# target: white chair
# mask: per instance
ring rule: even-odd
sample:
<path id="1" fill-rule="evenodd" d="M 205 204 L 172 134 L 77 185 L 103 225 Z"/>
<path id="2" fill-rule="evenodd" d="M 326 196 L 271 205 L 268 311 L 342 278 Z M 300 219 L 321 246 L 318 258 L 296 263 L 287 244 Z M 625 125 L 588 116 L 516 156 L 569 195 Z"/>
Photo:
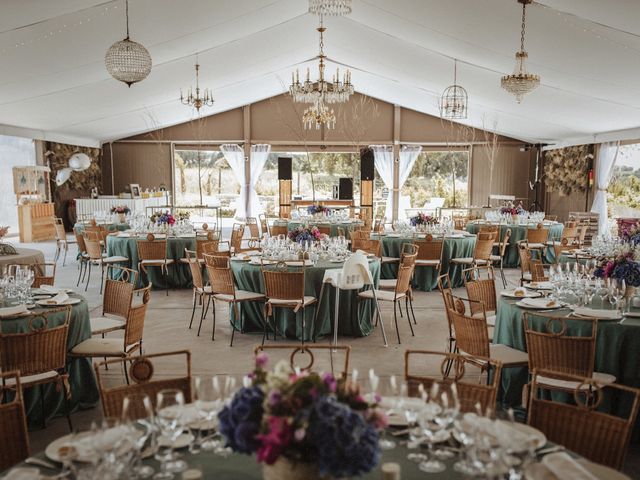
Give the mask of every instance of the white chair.
<path id="1" fill-rule="evenodd" d="M 373 293 L 373 297 L 377 314 L 380 315 L 379 306 L 371 273 L 369 269 L 369 263 L 364 252 L 360 251 L 356 251 L 353 255 L 346 260 L 342 269 L 333 269 L 325 270 L 323 281 L 319 298 L 319 304 L 321 304 L 324 293 L 325 285 L 329 284 L 335 288 L 336 298 L 334 308 L 334 336 L 333 345 L 337 346 L 338 325 L 339 311 L 339 299 L 341 290 L 360 290 L 366 285 L 370 285 Z M 380 322 L 385 348 L 388 344 L 384 324 L 380 318 Z M 316 310 L 316 320 L 319 309 Z"/>

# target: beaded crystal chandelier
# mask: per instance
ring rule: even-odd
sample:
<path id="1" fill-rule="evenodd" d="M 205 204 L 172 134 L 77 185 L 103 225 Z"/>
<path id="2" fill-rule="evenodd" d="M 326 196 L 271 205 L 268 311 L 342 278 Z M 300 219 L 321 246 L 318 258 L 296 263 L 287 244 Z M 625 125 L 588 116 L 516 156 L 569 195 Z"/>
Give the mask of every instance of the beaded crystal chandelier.
<path id="1" fill-rule="evenodd" d="M 290 86 L 289 91 L 295 102 L 315 104 L 320 101 L 326 104 L 342 103 L 348 101 L 349 97 L 354 93 L 354 88 L 351 82 L 351 74 L 349 70 L 345 72 L 341 80 L 339 67 L 331 82 L 325 80 L 325 61 L 326 57 L 323 50 L 324 46 L 323 36 L 326 29 L 323 25 L 323 18 L 320 14 L 320 26 L 316 29 L 319 33 L 319 77 L 315 82 L 311 81 L 309 68 L 307 69 L 306 78 L 302 84 L 300 81 L 299 71 L 292 72 L 292 83 Z"/>
<path id="2" fill-rule="evenodd" d="M 303 123 L 305 129 L 309 130 L 315 127 L 315 129 L 319 129 L 323 126 L 330 130 L 335 128 L 336 118 L 333 109 L 330 109 L 320 100 L 307 108 L 303 113 Z"/>
<path id="3" fill-rule="evenodd" d="M 317 15 L 338 16 L 342 16 L 350 14 L 352 10 L 352 0 L 309 0 L 309 12 Z"/>
<path id="4" fill-rule="evenodd" d="M 200 66 L 198 62 L 197 55 L 195 67 L 196 75 L 196 80 L 195 95 L 193 89 L 190 87 L 186 96 L 183 96 L 182 89 L 180 92 L 180 100 L 183 105 L 194 107 L 198 112 L 204 106 L 211 106 L 214 104 L 214 100 L 211 91 L 206 88 L 201 92 L 199 85 L 199 70 Z"/>
<path id="5" fill-rule="evenodd" d="M 467 119 L 467 114 L 468 96 L 466 90 L 461 86 L 457 84 L 457 62 L 454 58 L 454 83 L 445 89 L 441 96 L 439 105 L 441 117 L 451 119 Z"/>
<path id="6" fill-rule="evenodd" d="M 532 0 L 517 0 L 522 6 L 521 41 L 521 46 L 520 51 L 516 52 L 516 63 L 514 71 L 512 75 L 506 75 L 501 78 L 501 86 L 507 91 L 515 96 L 518 103 L 520 103 L 525 95 L 530 93 L 538 87 L 540 83 L 540 77 L 535 74 L 528 73 L 526 66 L 526 62 L 528 55 L 524 48 L 525 28 L 525 23 L 526 5 L 532 2 Z"/>
<path id="7" fill-rule="evenodd" d="M 114 43 L 107 51 L 105 55 L 105 66 L 110 75 L 117 80 L 127 84 L 129 87 L 134 83 L 144 80 L 150 73 L 152 66 L 152 60 L 150 54 L 144 46 L 129 39 L 129 19 L 128 0 L 125 0 L 126 4 L 126 35 L 125 39 Z"/>

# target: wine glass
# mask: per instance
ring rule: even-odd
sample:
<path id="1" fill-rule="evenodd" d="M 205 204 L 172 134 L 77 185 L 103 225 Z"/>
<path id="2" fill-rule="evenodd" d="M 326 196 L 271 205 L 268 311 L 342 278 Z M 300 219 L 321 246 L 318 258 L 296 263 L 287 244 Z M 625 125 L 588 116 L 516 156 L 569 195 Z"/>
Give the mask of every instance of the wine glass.
<path id="1" fill-rule="evenodd" d="M 148 440 L 155 434 L 153 406 L 148 395 L 144 393 L 133 393 L 128 395 L 123 399 L 122 414 L 122 422 L 129 430 L 129 436 L 132 440 L 135 451 L 134 462 L 132 466 L 136 477 L 143 479 L 149 478 L 156 472 L 150 465 L 142 465 L 143 449 Z"/>
<path id="2" fill-rule="evenodd" d="M 445 470 L 446 466 L 442 461 L 438 460 L 434 454 L 433 447 L 439 438 L 438 435 L 444 428 L 444 422 L 438 420 L 443 413 L 442 397 L 439 391 L 439 384 L 433 383 L 429 396 L 429 401 L 421 410 L 418 415 L 418 422 L 426 439 L 429 453 L 428 457 L 419 464 L 419 469 L 424 472 L 429 473 L 438 473 Z"/>
<path id="3" fill-rule="evenodd" d="M 199 417 L 203 420 L 197 425 L 200 432 L 205 429 L 212 430 L 213 428 L 212 424 L 216 414 L 221 409 L 223 398 L 223 393 L 220 384 L 219 376 L 207 377 L 202 376 L 195 378 L 195 389 L 196 399 L 195 404 Z M 220 443 L 211 437 L 206 437 L 201 443 L 201 448 L 206 451 L 212 451 L 216 449 Z"/>
<path id="4" fill-rule="evenodd" d="M 175 478 L 172 472 L 182 471 L 186 469 L 186 462 L 175 458 L 173 445 L 182 433 L 183 429 L 181 418 L 183 409 L 185 402 L 183 393 L 179 390 L 175 389 L 165 389 L 157 393 L 157 411 L 156 420 L 161 433 L 162 437 L 158 439 L 158 448 L 155 454 L 155 458 L 161 463 L 161 470 L 153 476 L 153 480 L 166 480 Z"/>
<path id="5" fill-rule="evenodd" d="M 418 449 L 423 438 L 422 430 L 418 423 L 418 415 L 424 404 L 422 400 L 410 396 L 410 385 L 406 382 L 402 384 L 399 404 L 398 408 L 402 411 L 407 424 L 407 429 L 409 433 L 409 441 L 407 445 L 408 449 Z M 427 458 L 424 453 L 411 453 L 407 454 L 407 459 L 414 462 L 421 462 Z"/>
<path id="6" fill-rule="evenodd" d="M 623 298 L 626 290 L 625 279 L 610 278 L 609 285 L 609 300 L 612 305 L 617 309 L 619 309 L 621 299 Z"/>

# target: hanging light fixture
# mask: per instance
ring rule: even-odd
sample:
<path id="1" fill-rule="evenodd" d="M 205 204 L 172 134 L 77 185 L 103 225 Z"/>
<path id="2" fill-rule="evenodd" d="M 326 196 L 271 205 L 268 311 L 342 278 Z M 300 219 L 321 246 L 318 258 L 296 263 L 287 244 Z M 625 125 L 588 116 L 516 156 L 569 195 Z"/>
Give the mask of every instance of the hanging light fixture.
<path id="1" fill-rule="evenodd" d="M 517 0 L 522 6 L 521 41 L 521 49 L 515 54 L 516 58 L 516 63 L 514 71 L 512 75 L 506 75 L 501 78 L 501 86 L 507 91 L 515 96 L 518 103 L 520 103 L 525 95 L 530 93 L 538 87 L 540 83 L 540 77 L 535 74 L 528 73 L 526 66 L 528 55 L 524 48 L 525 30 L 525 23 L 526 5 L 531 3 L 533 0 Z"/>
<path id="2" fill-rule="evenodd" d="M 455 119 L 466 119 L 467 117 L 468 96 L 466 90 L 461 86 L 457 84 L 457 60 L 454 59 L 454 83 L 445 89 L 440 98 L 440 115 L 442 118 Z"/>
<path id="3" fill-rule="evenodd" d="M 206 88 L 203 91 L 202 96 L 199 85 L 199 70 L 200 66 L 198 62 L 198 57 L 196 53 L 196 63 L 195 65 L 196 79 L 195 96 L 191 87 L 189 89 L 188 93 L 185 98 L 180 90 L 180 100 L 183 105 L 192 106 L 199 112 L 200 108 L 204 106 L 211 106 L 214 104 L 214 100 L 210 90 Z"/>
<path id="4" fill-rule="evenodd" d="M 333 110 L 326 106 L 322 100 L 321 100 L 308 107 L 303 113 L 303 120 L 304 128 L 308 130 L 313 128 L 315 125 L 315 129 L 319 129 L 323 126 L 330 130 L 335 128 L 336 118 Z"/>
<path id="5" fill-rule="evenodd" d="M 352 11 L 352 0 L 309 0 L 309 12 L 317 15 L 340 16 L 349 15 Z"/>
<path id="6" fill-rule="evenodd" d="M 126 6 L 126 38 L 113 44 L 107 51 L 105 55 L 105 66 L 110 75 L 117 80 L 127 84 L 129 87 L 134 83 L 144 80 L 150 73 L 152 66 L 152 59 L 147 49 L 142 45 L 129 39 L 129 19 L 128 0 L 125 0 Z"/>
<path id="7" fill-rule="evenodd" d="M 320 14 L 320 26 L 316 29 L 319 33 L 319 76 L 317 81 L 311 81 L 309 68 L 307 69 L 306 78 L 302 84 L 300 81 L 300 76 L 298 70 L 292 73 L 292 83 L 290 86 L 289 91 L 295 102 L 315 104 L 320 101 L 326 104 L 341 103 L 348 101 L 349 97 L 354 93 L 354 88 L 351 82 L 351 74 L 349 70 L 345 72 L 341 81 L 339 68 L 338 67 L 331 83 L 325 79 L 325 63 L 324 44 L 323 37 L 326 30 L 323 24 L 323 16 Z"/>

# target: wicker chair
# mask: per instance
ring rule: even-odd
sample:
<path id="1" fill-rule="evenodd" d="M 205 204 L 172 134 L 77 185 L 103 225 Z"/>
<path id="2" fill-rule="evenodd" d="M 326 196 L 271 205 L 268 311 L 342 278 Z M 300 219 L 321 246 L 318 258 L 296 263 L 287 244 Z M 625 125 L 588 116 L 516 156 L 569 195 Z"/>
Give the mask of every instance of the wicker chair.
<path id="1" fill-rule="evenodd" d="M 414 243 L 418 248 L 418 254 L 416 260 L 416 268 L 432 268 L 439 275 L 440 272 L 444 240 L 434 240 L 432 235 L 427 235 L 425 239 L 414 238 Z"/>
<path id="2" fill-rule="evenodd" d="M 487 322 L 487 326 L 491 328 L 495 327 L 497 308 L 497 293 L 495 287 L 495 276 L 493 267 L 488 266 L 482 267 L 474 267 L 463 270 L 463 277 L 468 299 L 471 300 L 470 307 L 470 311 L 471 315 L 484 315 Z"/>
<path id="3" fill-rule="evenodd" d="M 458 265 L 486 265 L 490 263 L 490 258 L 497 232 L 489 232 L 485 233 L 478 233 L 477 238 L 472 257 L 451 258 L 451 263 Z"/>
<path id="4" fill-rule="evenodd" d="M 453 294 L 451 286 L 451 281 L 448 273 L 438 276 L 438 288 L 440 291 L 443 298 L 443 303 L 448 326 L 448 336 L 446 346 L 446 352 L 453 353 L 457 350 L 455 346 L 455 333 L 453 328 L 453 324 L 449 311 L 454 308 L 453 301 Z"/>
<path id="5" fill-rule="evenodd" d="M 66 232 L 62 218 L 53 217 L 55 233 L 56 245 L 56 252 L 54 257 L 54 261 L 56 264 L 63 249 L 64 250 L 63 265 L 65 267 L 67 253 L 68 253 L 69 244 L 76 244 L 78 240 L 74 239 L 69 239 Z"/>
<path id="6" fill-rule="evenodd" d="M 259 218 L 260 225 L 262 237 L 266 236 L 271 236 L 271 233 L 269 229 L 269 225 L 268 220 L 265 214 L 259 214 L 258 218 Z"/>
<path id="7" fill-rule="evenodd" d="M 137 240 L 137 251 L 139 260 L 138 265 L 138 271 L 142 271 L 146 274 L 148 267 L 159 267 L 164 278 L 167 296 L 169 291 L 168 272 L 168 266 L 174 264 L 174 260 L 167 257 L 167 240 L 156 240 L 154 234 L 149 234 L 146 240 Z"/>
<path id="8" fill-rule="evenodd" d="M 354 252 L 360 250 L 368 254 L 371 254 L 377 257 L 381 258 L 381 244 L 380 240 L 368 239 L 370 238 L 364 239 L 352 239 L 352 249 Z"/>
<path id="9" fill-rule="evenodd" d="M 257 219 L 254 217 L 247 217 L 245 220 L 245 224 L 249 229 L 250 235 L 250 239 L 255 241 L 259 241 L 261 237 Z"/>
<path id="10" fill-rule="evenodd" d="M 133 293 L 137 284 L 138 272 L 127 268 L 115 265 L 109 265 L 107 268 L 107 278 L 104 289 L 103 300 L 102 316 L 90 318 L 91 331 L 92 335 L 102 335 L 114 331 L 124 329 L 133 300 Z"/>
<path id="11" fill-rule="evenodd" d="M 143 333 L 145 317 L 150 297 L 151 283 L 146 287 L 138 291 L 142 294 L 142 302 L 138 305 L 132 306 L 129 311 L 124 330 L 124 338 L 104 338 L 92 337 L 78 344 L 69 352 L 69 356 L 76 357 L 86 357 L 93 358 L 97 357 L 114 358 L 131 358 L 137 349 L 142 356 Z M 125 375 L 128 384 L 128 376 L 125 368 Z"/>
<path id="12" fill-rule="evenodd" d="M 358 293 L 358 299 L 375 301 L 376 297 L 378 302 L 388 302 L 393 303 L 394 321 L 399 345 L 401 342 L 397 318 L 397 308 L 401 300 L 405 299 L 405 308 L 407 312 L 407 318 L 410 328 L 412 336 L 416 336 L 415 335 L 409 313 L 410 309 L 415 324 L 416 320 L 412 305 L 411 297 L 412 293 L 411 288 L 411 280 L 413 276 L 415 265 L 398 266 L 398 276 L 395 290 L 391 291 L 387 290 L 369 289 Z M 382 321 L 381 316 L 379 311 L 377 311 L 378 320 Z"/>
<path id="13" fill-rule="evenodd" d="M 54 262 L 43 262 L 45 263 L 25 264 L 12 264 L 7 267 L 9 275 L 15 275 L 16 270 L 19 268 L 27 268 L 33 272 L 34 276 L 34 280 L 31 288 L 38 288 L 44 285 L 54 286 L 56 269 L 57 264 Z"/>
<path id="14" fill-rule="evenodd" d="M 243 237 L 244 235 L 245 225 L 238 223 L 233 223 L 232 230 L 230 240 L 230 247 L 233 255 L 237 254 L 243 251 L 242 244 Z"/>
<path id="15" fill-rule="evenodd" d="M 288 233 L 288 229 L 287 225 L 275 225 L 275 224 L 270 226 L 270 235 L 273 237 L 278 237 L 279 235 L 283 235 L 286 237 Z"/>
<path id="16" fill-rule="evenodd" d="M 203 245 L 202 257 L 204 262 L 204 255 L 210 255 L 230 257 L 231 253 L 230 245 L 228 241 L 222 241 L 215 240 L 207 242 Z"/>
<path id="17" fill-rule="evenodd" d="M 449 310 L 455 332 L 457 349 L 461 352 L 476 357 L 488 358 L 501 362 L 503 368 L 524 367 L 528 366 L 528 357 L 527 353 L 502 344 L 496 344 L 490 343 L 489 338 L 486 316 L 482 311 L 480 315 L 471 316 L 461 312 L 466 312 L 465 300 L 457 297 L 453 297 L 454 308 Z M 478 308 L 483 308 L 483 305 L 470 300 L 466 300 L 470 304 L 476 303 L 474 307 L 469 306 L 469 311 Z"/>
<path id="18" fill-rule="evenodd" d="M 224 256 L 204 255 L 205 262 L 210 284 L 207 304 L 207 308 L 201 317 L 198 329 L 198 337 L 201 330 L 203 320 L 206 316 L 209 305 L 209 301 L 213 301 L 212 312 L 213 310 L 213 319 L 212 340 L 214 340 L 215 332 L 216 315 L 215 310 L 215 301 L 217 300 L 231 305 L 240 323 L 240 329 L 243 333 L 243 310 L 242 306 L 244 302 L 262 302 L 266 299 L 264 294 L 244 290 L 236 289 L 233 273 L 230 267 L 230 261 L 229 257 Z M 236 329 L 234 324 L 231 321 L 232 332 L 230 346 L 233 346 L 233 341 Z"/>
<path id="19" fill-rule="evenodd" d="M 498 248 L 498 255 L 490 255 L 489 260 L 493 266 L 499 266 L 501 277 L 503 284 L 503 288 L 507 288 L 507 283 L 505 275 L 503 266 L 504 260 L 509 243 L 512 232 L 509 227 L 502 238 L 499 242 L 494 242 L 494 248 Z"/>
<path id="20" fill-rule="evenodd" d="M 617 384 L 601 385 L 592 380 L 570 375 L 559 377 L 568 382 L 578 383 L 582 387 L 573 391 L 575 405 L 555 401 L 538 395 L 540 391 L 548 389 L 545 384 L 540 384 L 539 379 L 558 375 L 547 370 L 537 370 L 532 373 L 531 392 L 529 398 L 527 423 L 543 432 L 549 441 L 561 445 L 593 462 L 599 463 L 617 469 L 622 468 L 637 415 L 640 402 L 640 390 Z M 602 409 L 601 402 L 604 397 L 618 399 L 615 405 L 626 405 L 623 415 L 612 414 Z"/>
<path id="21" fill-rule="evenodd" d="M 564 226 L 560 240 L 550 240 L 545 243 L 549 246 L 552 246 L 560 244 L 577 246 L 579 243 L 579 235 L 578 230 L 579 228 L 577 222 L 573 221 L 567 221 Z"/>
<path id="22" fill-rule="evenodd" d="M 559 373 L 573 375 L 583 378 L 589 378 L 600 384 L 607 384 L 614 383 L 617 378 L 613 375 L 594 371 L 596 340 L 598 323 L 596 319 L 586 319 L 578 317 L 547 317 L 543 332 L 533 328 L 530 314 L 526 311 L 523 316 L 523 321 L 527 350 L 529 354 L 529 370 L 531 371 L 543 369 Z M 581 386 L 579 384 L 540 376 L 537 384 L 553 389 L 573 391 Z M 573 336 L 567 335 L 566 321 L 580 322 L 591 327 L 590 335 Z M 554 325 L 559 325 L 560 329 L 556 329 Z"/>
<path id="23" fill-rule="evenodd" d="M 65 401 L 67 421 L 71 430 L 72 428 L 68 399 L 71 393 L 68 388 L 68 375 L 66 370 L 67 342 L 71 310 L 70 305 L 62 308 L 52 308 L 42 312 L 33 312 L 29 314 L 27 325 L 30 331 L 23 333 L 0 333 L 0 371 L 6 372 L 16 370 L 20 372 L 22 389 L 38 386 L 41 390 L 40 395 L 43 423 L 46 427 L 45 396 L 43 388 L 45 384 L 53 383 L 57 384 L 62 392 Z M 56 326 L 49 326 L 49 319 L 56 314 L 64 314 L 64 321 Z"/>
<path id="24" fill-rule="evenodd" d="M 100 274 L 101 274 L 100 293 L 102 293 L 105 274 L 105 267 L 110 265 L 117 264 L 128 263 L 130 258 L 123 256 L 104 256 L 102 250 L 99 240 L 90 239 L 90 234 L 86 234 L 84 240 L 89 258 L 88 267 L 88 273 L 85 287 L 85 291 L 87 290 L 91 275 L 91 269 L 92 265 L 99 265 L 101 269 Z"/>
<path id="25" fill-rule="evenodd" d="M 81 276 L 84 282 L 84 273 L 86 276 L 87 265 L 89 262 L 89 257 L 87 253 L 83 234 L 74 229 L 73 231 L 78 247 L 79 273 L 78 271 L 77 287 L 79 286 L 81 281 Z"/>
<path id="26" fill-rule="evenodd" d="M 138 356 L 133 359 L 113 359 L 98 363 L 94 365 L 100 396 L 103 414 L 104 418 L 111 417 L 120 418 L 122 414 L 122 407 L 124 398 L 147 394 L 155 409 L 157 393 L 164 389 L 177 389 L 183 392 L 185 398 L 185 402 L 190 403 L 192 399 L 191 353 L 187 350 L 159 353 Z M 106 382 L 100 372 L 100 367 L 104 366 L 105 370 L 114 365 L 119 365 L 124 371 L 128 371 L 127 377 L 133 382 L 114 386 L 114 379 L 110 377 Z M 171 373 L 180 365 L 184 366 L 184 374 L 168 375 L 164 372 L 160 373 L 154 364 L 155 360 L 163 366 L 171 365 Z M 148 416 L 142 404 L 135 405 L 133 417 L 142 418 Z M 153 378 L 154 373 L 159 373 L 159 379 Z"/>
<path id="27" fill-rule="evenodd" d="M 316 297 L 305 295 L 305 272 L 304 268 L 297 271 L 292 271 L 278 270 L 278 266 L 274 269 L 270 269 L 263 266 L 262 272 L 265 288 L 265 295 L 266 299 L 265 308 L 265 318 L 262 345 L 267 337 L 267 328 L 269 321 L 269 317 L 273 316 L 274 341 L 276 337 L 277 325 L 273 311 L 277 308 L 291 309 L 296 315 L 301 309 L 302 313 L 302 332 L 301 341 L 304 346 L 306 329 L 305 312 L 305 308 L 317 303 Z M 316 326 L 312 325 L 312 332 Z"/>
<path id="28" fill-rule="evenodd" d="M 528 228 L 526 238 L 522 242 L 526 244 L 530 251 L 538 252 L 539 259 L 543 259 L 546 251 L 549 234 L 549 228 L 543 228 L 543 223 L 538 223 L 535 228 Z"/>
<path id="29" fill-rule="evenodd" d="M 384 231 L 384 227 L 385 225 L 386 219 L 384 216 L 380 215 L 375 218 L 372 229 L 373 234 L 374 233 L 379 233 Z"/>
<path id="30" fill-rule="evenodd" d="M 257 345 L 254 349 L 254 354 L 257 355 L 262 352 L 268 353 L 270 359 L 270 363 L 274 364 L 282 358 L 278 354 L 281 352 L 289 362 L 292 370 L 309 371 L 329 371 L 333 374 L 335 378 L 347 379 L 349 371 L 349 366 L 351 347 L 347 345 L 319 345 L 315 344 L 311 345 L 307 344 L 302 346 L 294 344 L 274 344 L 270 345 Z M 307 356 L 308 358 L 304 364 L 300 364 L 299 356 Z M 336 372 L 336 363 L 341 367 L 340 371 Z M 319 365 L 315 367 L 317 359 Z M 342 358 L 342 362 L 338 363 L 340 358 Z M 325 354 L 321 358 L 319 354 Z"/>
<path id="31" fill-rule="evenodd" d="M 201 305 L 200 324 L 202 324 L 202 319 L 206 316 L 205 303 L 207 308 L 207 310 L 210 303 L 210 297 L 212 293 L 211 287 L 205 284 L 202 272 L 202 266 L 197 256 L 197 252 L 189 250 L 185 248 L 185 254 L 192 278 L 193 290 L 193 298 L 192 313 L 188 328 L 191 329 L 195 313 L 197 301 Z M 206 303 L 204 300 L 206 296 Z"/>
<path id="32" fill-rule="evenodd" d="M 485 358 L 474 358 L 452 353 L 448 353 L 420 350 L 406 350 L 404 354 L 404 378 L 408 385 L 410 395 L 417 396 L 420 384 L 428 392 L 434 383 L 438 383 L 446 391 L 451 389 L 451 385 L 455 384 L 461 412 L 476 412 L 478 404 L 482 412 L 496 411 L 496 401 L 502 367 L 501 362 Z M 414 373 L 412 359 L 422 365 L 439 365 L 439 372 L 437 376 Z M 469 367 L 477 372 L 477 381 L 471 381 L 473 373 L 466 371 Z M 488 372 L 492 373 L 490 378 L 483 378 L 488 376 Z"/>
<path id="33" fill-rule="evenodd" d="M 400 259 L 400 264 L 405 266 L 409 265 L 415 265 L 418 254 L 418 246 L 413 243 L 407 243 L 402 243 L 402 249 Z M 397 283 L 397 278 L 390 279 L 380 279 L 379 281 L 378 288 L 388 290 L 395 290 Z"/>
<path id="34" fill-rule="evenodd" d="M 0 397 L 4 400 L 0 405 L 0 427 L 2 447 L 0 451 L 0 471 L 6 470 L 27 458 L 30 454 L 29 436 L 27 428 L 22 389 L 19 371 L 0 372 Z"/>
<path id="35" fill-rule="evenodd" d="M 532 281 L 532 277 L 530 269 L 530 263 L 532 260 L 530 251 L 524 243 L 518 244 L 518 251 L 519 259 L 521 274 L 520 285 L 524 285 L 525 281 L 527 283 Z"/>

